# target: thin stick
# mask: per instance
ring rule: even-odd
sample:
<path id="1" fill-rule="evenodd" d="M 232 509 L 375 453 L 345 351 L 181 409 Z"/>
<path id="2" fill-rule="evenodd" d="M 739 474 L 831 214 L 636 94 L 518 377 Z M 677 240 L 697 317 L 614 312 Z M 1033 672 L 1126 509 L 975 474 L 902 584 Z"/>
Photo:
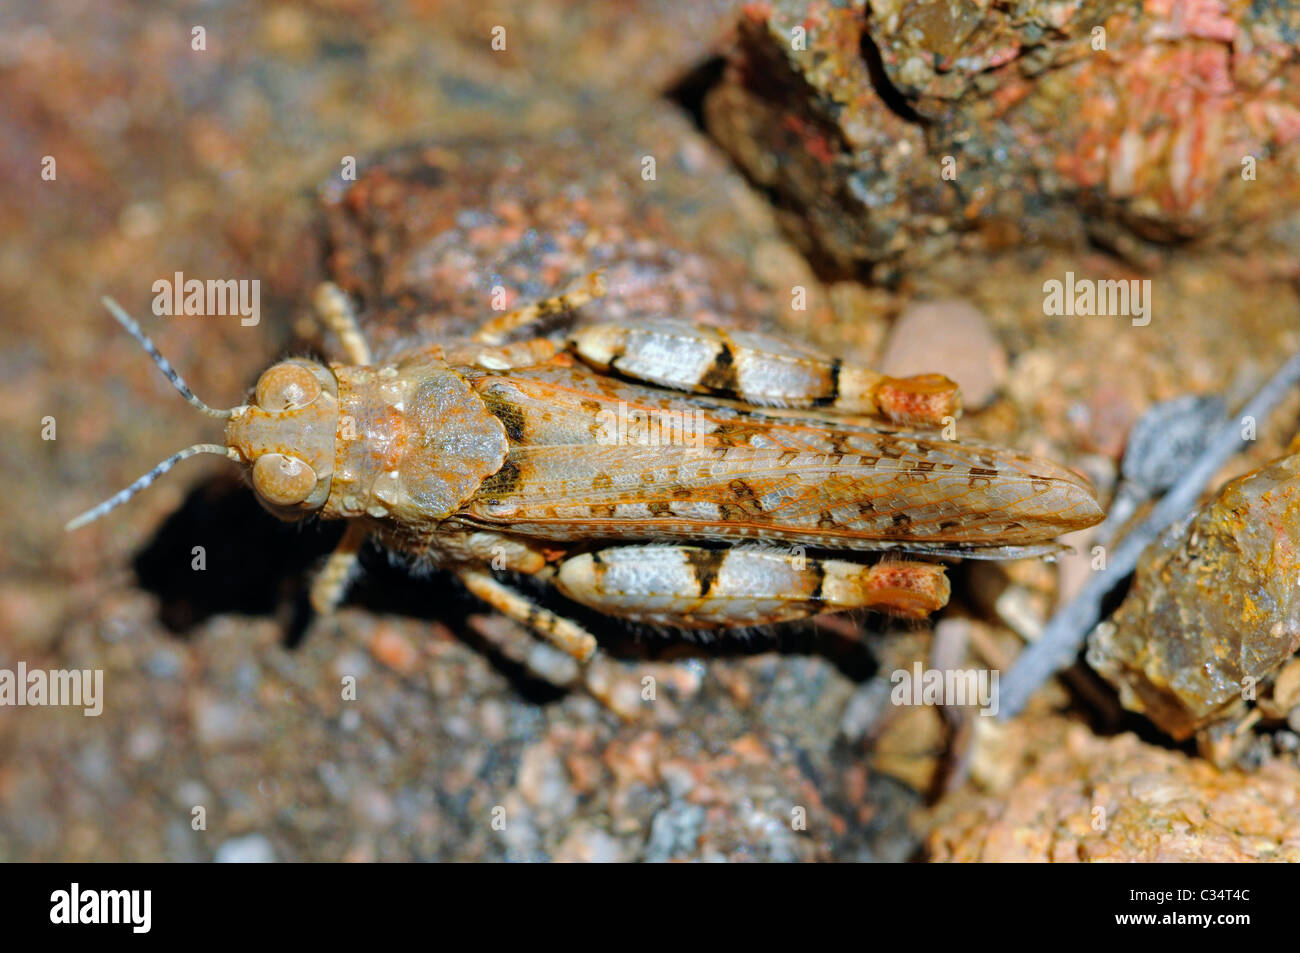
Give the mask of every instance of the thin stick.
<path id="1" fill-rule="evenodd" d="M 1115 585 L 1133 572 L 1143 551 L 1169 526 L 1191 513 L 1209 481 L 1243 445 L 1240 420 L 1244 417 L 1264 420 L 1300 379 L 1300 354 L 1293 355 L 1239 412 L 1220 426 L 1199 458 L 1154 507 L 1147 517 L 1114 548 L 1107 561 L 1107 568 L 1096 573 L 1073 600 L 1050 620 L 1039 639 L 1023 651 L 1002 681 L 999 717 L 1005 720 L 1020 712 L 1032 694 L 1055 672 L 1071 664 L 1088 633 L 1100 619 L 1100 602 Z"/>

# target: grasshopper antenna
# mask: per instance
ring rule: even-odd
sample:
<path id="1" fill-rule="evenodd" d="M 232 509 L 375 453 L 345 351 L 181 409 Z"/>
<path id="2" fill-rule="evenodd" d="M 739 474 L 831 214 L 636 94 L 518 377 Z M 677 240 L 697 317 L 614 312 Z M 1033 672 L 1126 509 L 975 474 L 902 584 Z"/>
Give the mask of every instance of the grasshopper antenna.
<path id="1" fill-rule="evenodd" d="M 235 408 L 224 410 L 212 408 L 197 398 L 179 374 L 135 322 L 114 299 L 104 296 L 101 301 L 117 321 L 142 347 L 177 390 L 189 404 L 208 416 L 227 419 L 235 416 L 242 408 Z"/>
<path id="2" fill-rule="evenodd" d="M 65 531 L 73 531 L 96 520 L 122 504 L 147 487 L 182 460 L 201 454 L 218 454 L 239 462 L 239 458 L 235 451 L 223 445 L 203 443 L 185 448 L 162 461 L 146 474 L 113 496 L 68 522 Z M 129 315 L 111 297 L 103 297 L 102 302 L 117 321 L 142 347 L 185 400 L 206 416 L 227 419 L 237 416 L 245 408 L 239 407 L 223 410 L 210 407 L 195 396 L 183 379 Z"/>
<path id="3" fill-rule="evenodd" d="M 150 471 L 116 494 L 70 521 L 65 526 L 65 531 L 73 531 L 93 522 L 130 499 L 184 459 L 201 454 L 214 454 L 224 456 L 239 462 L 239 457 L 233 449 L 217 444 L 196 444 L 174 454 L 161 462 Z"/>

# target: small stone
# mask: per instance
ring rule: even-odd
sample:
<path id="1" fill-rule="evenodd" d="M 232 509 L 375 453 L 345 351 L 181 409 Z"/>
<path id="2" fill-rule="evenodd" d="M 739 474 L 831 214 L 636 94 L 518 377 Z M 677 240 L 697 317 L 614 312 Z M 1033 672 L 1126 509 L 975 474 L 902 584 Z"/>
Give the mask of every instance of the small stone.
<path id="1" fill-rule="evenodd" d="M 1106 626 L 1100 626 L 1088 637 L 1088 663 L 1116 687 L 1124 707 L 1143 713 L 1179 741 L 1208 726 L 1237 716 L 1246 678 L 1260 684 L 1276 676 L 1277 703 L 1285 712 L 1299 692 L 1300 671 L 1285 668 L 1300 645 L 1300 634 L 1290 629 L 1300 607 L 1294 580 L 1300 572 L 1300 454 L 1270 463 L 1230 482 L 1190 520 L 1172 526 L 1144 551 L 1127 597 Z"/>
<path id="2" fill-rule="evenodd" d="M 133 730 L 127 739 L 127 750 L 130 757 L 137 761 L 146 761 L 155 758 L 163 746 L 163 737 L 155 725 L 146 725 Z"/>
<path id="3" fill-rule="evenodd" d="M 964 408 L 975 410 L 985 407 L 993 400 L 1007 372 L 1008 360 L 1005 351 L 992 332 L 984 315 L 978 308 L 958 298 L 912 303 L 897 320 L 888 338 L 877 369 L 896 378 L 926 373 L 941 373 L 959 384 Z"/>
<path id="4" fill-rule="evenodd" d="M 372 783 L 364 786 L 355 793 L 351 805 L 354 815 L 360 820 L 376 828 L 384 828 L 393 824 L 398 815 L 393 799 L 383 790 Z"/>
<path id="5" fill-rule="evenodd" d="M 197 695 L 191 704 L 191 714 L 196 736 L 201 745 L 218 747 L 248 740 L 256 735 L 255 725 L 248 712 L 239 705 L 205 693 Z"/>
<path id="6" fill-rule="evenodd" d="M 1280 669 L 1275 680 L 1273 690 L 1273 700 L 1282 710 L 1289 711 L 1300 705 L 1300 658 L 1293 658 Z M 1283 628 L 1279 622 L 1274 629 Z"/>
<path id="7" fill-rule="evenodd" d="M 375 658 L 387 667 L 401 674 L 408 674 L 413 671 L 419 659 L 418 652 L 408 639 L 396 628 L 385 625 L 377 629 L 371 641 L 370 648 Z"/>
<path id="8" fill-rule="evenodd" d="M 564 817 L 570 815 L 576 807 L 576 795 L 562 761 L 550 744 L 544 742 L 529 746 L 521 755 L 518 776 L 518 789 L 530 806 L 553 817 Z"/>
<path id="9" fill-rule="evenodd" d="M 273 847 L 265 837 L 259 834 L 254 834 L 243 837 L 229 839 L 217 847 L 214 860 L 218 863 L 274 863 L 276 858 Z"/>
<path id="10" fill-rule="evenodd" d="M 595 863 L 616 863 L 623 859 L 622 847 L 619 841 L 603 831 L 588 825 L 583 826 L 575 830 L 561 843 L 556 852 L 555 859 L 560 862 Z"/>
<path id="11" fill-rule="evenodd" d="M 652 863 L 662 863 L 681 857 L 691 857 L 697 855 L 700 832 L 705 822 L 706 812 L 702 806 L 673 802 L 658 812 L 653 818 L 645 853 L 645 861 Z"/>

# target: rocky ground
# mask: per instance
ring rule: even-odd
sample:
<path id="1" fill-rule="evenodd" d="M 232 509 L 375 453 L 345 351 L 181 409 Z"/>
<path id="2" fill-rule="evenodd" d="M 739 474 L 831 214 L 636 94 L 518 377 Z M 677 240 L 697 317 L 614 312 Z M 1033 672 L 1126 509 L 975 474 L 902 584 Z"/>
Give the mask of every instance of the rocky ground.
<path id="1" fill-rule="evenodd" d="M 582 673 L 436 575 L 417 580 L 369 550 L 365 578 L 335 618 L 306 613 L 303 580 L 336 539 L 337 528 L 283 526 L 261 511 L 224 461 L 191 461 L 113 515 L 71 536 L 61 524 L 180 447 L 216 436 L 216 426 L 186 406 L 97 303 L 109 293 L 136 315 L 203 400 L 226 407 L 280 354 L 335 347 L 305 323 L 311 287 L 328 274 L 358 298 L 372 338 L 383 348 L 457 328 L 483 314 L 493 285 L 529 301 L 602 264 L 612 277 L 606 315 L 662 314 L 775 328 L 898 372 L 949 372 L 968 395 L 961 433 L 1071 463 L 1109 494 L 1130 426 L 1152 402 L 1194 391 L 1239 401 L 1300 344 L 1300 302 L 1287 269 L 1294 174 L 1287 78 L 1295 41 L 1269 21 L 1250 25 L 1255 54 L 1239 63 L 1243 97 L 1266 172 L 1206 208 L 1184 203 L 1225 180 L 1222 139 L 1193 138 L 1209 161 L 1187 193 L 1166 193 L 1154 172 L 1137 191 L 1100 195 L 1062 174 L 1029 234 L 1006 235 L 1007 199 L 1043 166 L 1033 149 L 1005 181 L 988 171 L 970 189 L 1004 198 L 966 216 L 917 157 L 870 195 L 888 197 L 865 233 L 847 224 L 864 206 L 835 204 L 837 179 L 886 165 L 901 140 L 934 161 L 962 127 L 995 128 L 998 96 L 1044 71 L 1087 69 L 1069 45 L 1092 36 L 1085 23 L 1061 23 L 1031 64 L 956 57 L 973 81 L 897 72 L 926 33 L 902 30 L 889 3 L 856 10 L 837 42 L 861 56 L 864 22 L 878 25 L 879 67 L 919 110 L 824 138 L 830 100 L 863 70 L 857 109 L 880 112 L 879 70 L 820 57 L 821 70 L 766 96 L 751 70 L 791 10 L 665 1 L 620 6 L 556 2 L 526 5 L 365 3 L 231 4 L 212 9 L 101 3 L 92 22 L 70 5 L 10 4 L 0 16 L 0 288 L 5 296 L 0 461 L 12 481 L 0 501 L 0 667 L 103 669 L 107 699 L 99 718 L 66 709 L 0 707 L 0 859 L 279 859 L 857 860 L 1166 858 L 1207 837 L 1225 857 L 1294 858 L 1296 765 L 1282 743 L 1257 773 L 1220 771 L 1116 704 L 1114 692 L 1089 674 L 1045 687 L 1025 714 L 994 731 L 978 716 L 888 705 L 888 674 L 919 659 L 1004 668 L 1023 644 L 1007 617 L 1041 619 L 1088 569 L 1077 561 L 956 567 L 954 604 L 933 625 L 837 618 L 741 640 L 688 644 L 602 630 L 603 657 Z M 1099 70 L 1084 102 L 1111 103 L 1123 69 L 1159 77 L 1168 63 L 1140 50 L 1214 60 L 1214 16 L 1160 32 L 1172 13 L 1158 3 L 1105 6 L 1103 21 L 1147 24 L 1116 47 L 1132 54 Z M 175 274 L 261 279 L 261 320 L 150 315 L 153 281 Z M 1043 284 L 1070 271 L 1096 278 L 1151 278 L 1152 320 L 1043 314 Z M 1222 478 L 1276 459 L 1293 437 L 1300 398 L 1293 397 Z M 994 3 L 986 19 L 952 41 L 995 50 L 1017 32 Z M 828 17 L 809 5 L 810 51 L 828 40 Z M 1023 129 L 1045 106 L 1024 94 L 1010 130 Z M 1058 154 L 1079 148 L 1068 125 L 1051 138 Z M 55 157 L 57 178 L 41 179 L 42 157 Z M 1241 3 L 1220 13 L 1246 24 Z"/>

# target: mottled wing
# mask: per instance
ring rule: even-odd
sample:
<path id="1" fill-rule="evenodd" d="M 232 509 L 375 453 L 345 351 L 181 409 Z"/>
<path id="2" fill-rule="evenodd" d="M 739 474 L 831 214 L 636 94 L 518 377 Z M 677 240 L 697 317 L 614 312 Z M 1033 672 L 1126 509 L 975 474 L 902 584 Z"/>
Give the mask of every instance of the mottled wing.
<path id="1" fill-rule="evenodd" d="M 480 374 L 472 383 L 489 408 L 504 422 L 512 447 L 501 470 L 486 481 L 457 517 L 461 521 L 559 541 L 594 539 L 682 540 L 763 538 L 832 549 L 892 549 L 958 553 L 990 547 L 1033 546 L 1101 519 L 1100 508 L 1085 480 L 1054 464 L 1012 453 L 907 434 L 887 434 L 826 420 L 792 419 L 678 398 L 569 367 L 553 367 L 498 375 Z"/>

